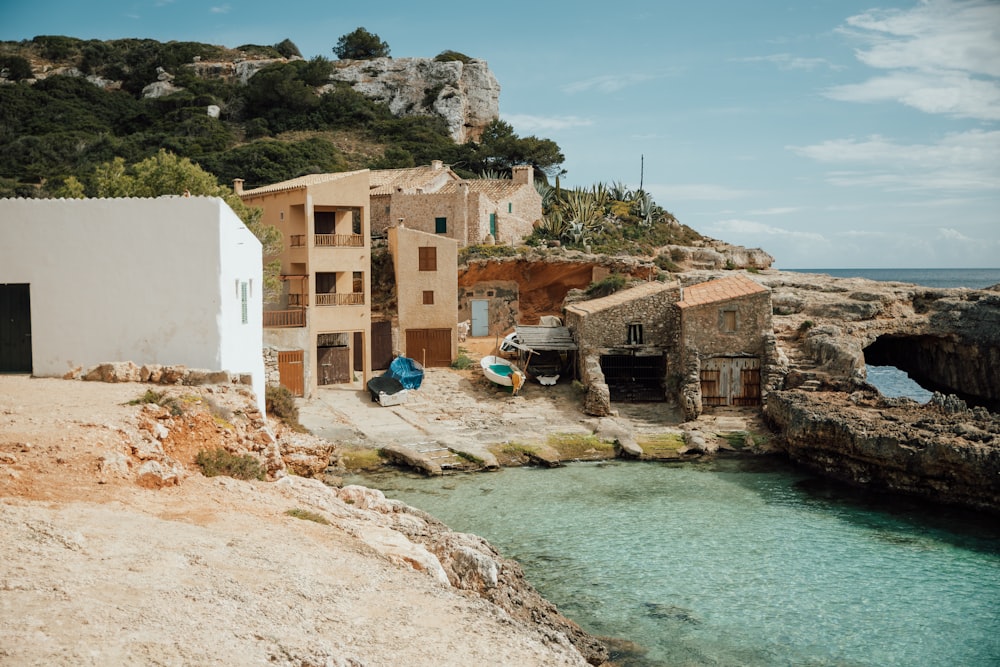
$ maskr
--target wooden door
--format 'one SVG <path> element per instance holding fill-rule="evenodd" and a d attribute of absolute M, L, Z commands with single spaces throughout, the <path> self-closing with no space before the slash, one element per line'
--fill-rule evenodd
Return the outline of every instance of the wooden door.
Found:
<path fill-rule="evenodd" d="M 356 331 L 353 336 L 353 370 L 359 372 L 363 373 L 364 369 L 364 336 L 362 331 Z"/>
<path fill-rule="evenodd" d="M 380 322 L 373 322 L 371 326 L 372 354 L 372 370 L 378 370 L 387 369 L 394 357 L 393 353 L 391 323 L 392 322 L 386 321 Z"/>
<path fill-rule="evenodd" d="M 31 373 L 33 369 L 32 356 L 30 302 L 30 284 L 0 284 L 0 372 L 23 373 Z"/>
<path fill-rule="evenodd" d="M 352 378 L 351 367 L 352 358 L 350 348 L 346 346 L 338 347 L 319 347 L 317 351 L 318 379 L 318 385 L 325 385 L 350 382 Z"/>
<path fill-rule="evenodd" d="M 761 397 L 760 382 L 760 360 L 755 357 L 718 357 L 705 360 L 701 373 L 702 406 L 755 406 L 760 404 Z"/>
<path fill-rule="evenodd" d="M 279 381 L 280 385 L 286 388 L 294 395 L 300 397 L 304 395 L 304 352 L 301 350 L 293 350 L 291 351 L 278 351 Z"/>
<path fill-rule="evenodd" d="M 445 367 L 450 365 L 452 361 L 451 354 L 451 329 L 411 329 L 406 331 L 406 356 L 417 361 L 426 367 Z"/>

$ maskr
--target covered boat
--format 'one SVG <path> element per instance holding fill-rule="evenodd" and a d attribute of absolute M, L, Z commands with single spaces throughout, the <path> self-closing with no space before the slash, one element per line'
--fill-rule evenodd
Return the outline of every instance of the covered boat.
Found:
<path fill-rule="evenodd" d="M 422 382 L 424 375 L 424 369 L 422 365 L 414 360 L 403 356 L 397 356 L 391 363 L 387 375 L 391 376 L 399 381 L 405 389 L 418 389 Z"/>
<path fill-rule="evenodd" d="M 526 378 L 524 373 L 510 361 L 501 357 L 493 355 L 481 357 L 480 364 L 485 376 L 491 381 L 499 385 L 512 388 L 515 395 L 524 383 Z"/>

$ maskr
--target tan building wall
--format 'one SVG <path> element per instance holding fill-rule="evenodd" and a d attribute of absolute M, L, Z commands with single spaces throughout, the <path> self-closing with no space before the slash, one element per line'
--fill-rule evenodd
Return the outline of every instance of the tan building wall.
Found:
<path fill-rule="evenodd" d="M 422 361 L 415 351 L 406 349 L 407 331 L 415 329 L 447 329 L 450 333 L 450 359 L 457 357 L 457 322 L 456 315 L 458 306 L 457 267 L 458 243 L 453 239 L 417 230 L 396 226 L 388 229 L 389 248 L 393 258 L 398 304 L 399 347 L 403 355 Z M 421 248 L 434 248 L 434 270 L 420 267 Z M 428 292 L 432 303 L 426 303 Z"/>
<path fill-rule="evenodd" d="M 745 355 L 763 356 L 765 335 L 772 332 L 771 303 L 770 292 L 765 291 L 728 300 L 682 308 L 682 345 L 696 349 L 702 357 Z"/>
<path fill-rule="evenodd" d="M 266 306 L 265 321 L 281 313 L 305 310 L 305 326 L 277 327 L 267 326 L 264 331 L 265 343 L 280 349 L 302 349 L 304 353 L 304 380 L 306 396 L 314 395 L 320 383 L 321 372 L 318 361 L 318 343 L 333 338 L 345 341 L 349 348 L 354 377 L 366 383 L 371 375 L 370 335 L 371 327 L 371 275 L 369 189 L 368 170 L 353 172 L 312 175 L 244 192 L 238 182 L 236 190 L 247 206 L 263 208 L 263 222 L 277 227 L 282 233 L 284 248 L 280 256 L 283 284 L 280 302 Z M 356 344 L 361 344 L 362 368 L 353 368 Z M 323 220 L 318 226 L 317 217 Z"/>

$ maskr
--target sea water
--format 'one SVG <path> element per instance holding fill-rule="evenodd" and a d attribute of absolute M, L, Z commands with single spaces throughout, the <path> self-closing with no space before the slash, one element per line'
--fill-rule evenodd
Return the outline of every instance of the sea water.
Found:
<path fill-rule="evenodd" d="M 873 269 L 786 269 L 793 272 L 824 274 L 839 278 L 859 277 L 873 280 L 902 282 L 937 288 L 959 288 L 963 287 L 981 289 L 1000 284 L 1000 268 L 961 269 L 957 268 L 935 269 L 894 269 L 877 268 Z"/>
<path fill-rule="evenodd" d="M 769 458 L 692 464 L 621 462 L 574 464 L 555 470 L 528 468 L 436 478 L 394 474 L 366 478 L 363 482 L 435 515 L 455 530 L 478 534 L 521 563 L 529 581 L 563 613 L 594 634 L 627 639 L 642 646 L 646 654 L 628 659 L 627 665 L 997 666 L 1000 662 L 1000 529 L 989 517 L 881 498 L 821 480 Z"/>

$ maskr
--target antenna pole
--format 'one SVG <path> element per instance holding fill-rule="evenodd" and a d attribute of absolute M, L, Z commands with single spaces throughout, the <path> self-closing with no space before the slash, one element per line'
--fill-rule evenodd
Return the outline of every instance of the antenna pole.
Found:
<path fill-rule="evenodd" d="M 645 155 L 641 154 L 640 180 L 639 190 L 642 191 L 643 189 L 644 167 L 644 156 Z"/>

